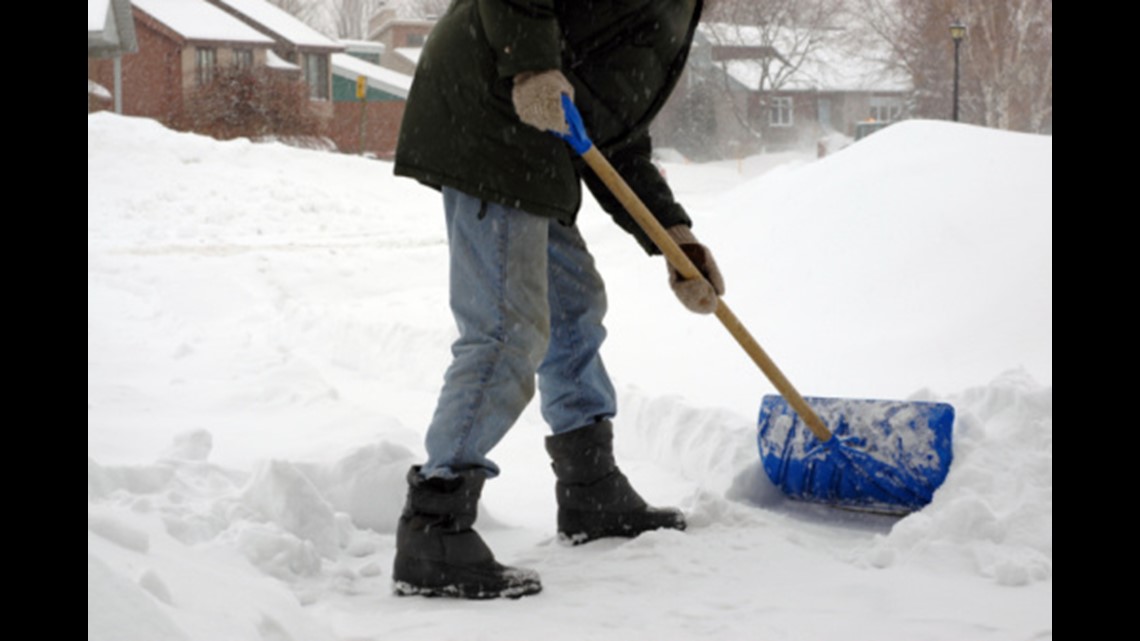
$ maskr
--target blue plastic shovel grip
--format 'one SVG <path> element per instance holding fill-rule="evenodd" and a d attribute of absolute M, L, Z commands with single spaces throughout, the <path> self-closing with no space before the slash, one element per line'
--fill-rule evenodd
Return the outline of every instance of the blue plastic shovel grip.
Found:
<path fill-rule="evenodd" d="M 579 155 L 586 153 L 593 145 L 585 129 L 581 116 L 569 95 L 563 93 L 561 98 L 566 121 L 569 127 L 569 133 L 553 132 L 572 146 Z"/>

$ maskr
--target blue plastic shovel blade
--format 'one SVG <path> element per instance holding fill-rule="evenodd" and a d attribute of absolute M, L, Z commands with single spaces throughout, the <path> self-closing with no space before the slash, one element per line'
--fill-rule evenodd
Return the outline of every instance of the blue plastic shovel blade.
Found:
<path fill-rule="evenodd" d="M 834 436 L 822 443 L 780 395 L 764 396 L 759 415 L 758 442 L 763 466 L 769 478 L 791 498 L 874 512 L 907 513 L 927 505 L 947 476 L 952 459 L 953 406 L 943 403 L 809 397 L 804 400 L 820 417 Z"/>

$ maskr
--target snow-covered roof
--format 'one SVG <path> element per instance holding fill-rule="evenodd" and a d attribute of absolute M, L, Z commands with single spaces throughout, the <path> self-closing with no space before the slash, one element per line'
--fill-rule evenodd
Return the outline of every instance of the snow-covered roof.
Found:
<path fill-rule="evenodd" d="M 911 87 L 909 79 L 885 63 L 885 51 L 873 44 L 853 45 L 844 39 L 842 30 L 807 32 L 789 29 L 766 31 L 758 27 L 712 23 L 701 23 L 697 32 L 710 43 L 733 47 L 769 47 L 782 57 L 768 63 L 778 68 L 787 62 L 784 58 L 791 57 L 807 36 L 817 39 L 810 52 L 780 88 L 795 91 L 809 90 L 828 91 L 905 91 Z M 754 88 L 759 86 L 763 70 L 761 60 L 738 59 L 720 62 L 729 76 L 745 87 Z"/>
<path fill-rule="evenodd" d="M 367 80 L 368 86 L 390 94 L 406 98 L 411 87 L 412 77 L 365 61 L 348 54 L 332 54 L 331 59 L 332 69 L 335 74 L 353 79 L 363 75 Z"/>
<path fill-rule="evenodd" d="M 714 43 L 735 46 L 761 46 L 772 43 L 765 42 L 762 31 L 757 27 L 724 23 L 700 22 L 697 28 L 697 34 Z"/>
<path fill-rule="evenodd" d="M 105 87 L 89 79 L 88 80 L 88 94 L 105 100 L 111 100 L 113 97 L 111 92 Z"/>
<path fill-rule="evenodd" d="M 792 91 L 814 90 L 819 91 L 906 91 L 912 87 L 905 75 L 893 70 L 881 63 L 845 56 L 828 56 L 820 52 L 815 59 L 805 60 L 797 70 L 782 84 L 781 89 Z M 723 63 L 726 71 L 731 77 L 745 87 L 758 88 L 762 73 L 761 63 L 751 60 L 731 60 Z"/>
<path fill-rule="evenodd" d="M 299 46 L 328 48 L 339 50 L 343 49 L 342 45 L 322 34 L 294 16 L 264 0 L 213 0 L 220 4 L 226 6 L 256 22 L 286 41 Z"/>
<path fill-rule="evenodd" d="M 414 64 L 418 64 L 419 59 L 422 52 L 422 47 L 402 47 L 400 48 L 395 48 L 394 52 L 410 61 Z"/>
<path fill-rule="evenodd" d="M 272 69 L 296 71 L 300 71 L 300 66 L 285 60 L 276 54 L 271 49 L 267 53 L 267 67 Z"/>
<path fill-rule="evenodd" d="M 805 61 L 798 71 L 792 75 L 786 86 L 790 89 L 807 89 L 853 91 L 908 91 L 912 86 L 909 78 L 898 70 L 890 66 L 877 56 L 878 52 L 863 51 L 855 53 L 847 52 L 834 48 L 824 47 L 810 59 Z"/>
<path fill-rule="evenodd" d="M 241 42 L 255 44 L 273 44 L 273 40 L 217 7 L 203 0 L 132 0 L 135 6 L 176 33 L 189 40 L 232 42 Z"/>
<path fill-rule="evenodd" d="M 340 39 L 339 42 L 346 47 L 346 50 L 367 53 L 377 53 L 382 54 L 385 49 L 385 44 L 378 42 L 369 40 L 349 39 Z"/>

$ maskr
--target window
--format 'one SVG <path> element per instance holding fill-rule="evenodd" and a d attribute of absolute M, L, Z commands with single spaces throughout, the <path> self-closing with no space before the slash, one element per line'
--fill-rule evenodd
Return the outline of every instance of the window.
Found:
<path fill-rule="evenodd" d="M 817 121 L 821 127 L 828 129 L 832 128 L 831 108 L 832 106 L 831 100 L 827 98 L 819 98 L 817 101 Z"/>
<path fill-rule="evenodd" d="M 310 95 L 312 99 L 324 100 L 329 98 L 328 65 L 328 56 L 323 54 L 307 53 L 303 55 L 303 64 L 306 83 L 309 85 Z"/>
<path fill-rule="evenodd" d="M 247 70 L 252 68 L 253 64 L 253 51 L 249 49 L 236 49 L 234 52 L 234 67 L 240 70 Z"/>
<path fill-rule="evenodd" d="M 903 109 L 903 104 L 902 99 L 893 97 L 881 97 L 873 96 L 869 99 L 870 109 L 870 118 L 877 122 L 892 122 L 898 120 L 902 117 Z"/>
<path fill-rule="evenodd" d="M 773 127 L 791 127 L 793 124 L 793 99 L 790 97 L 775 97 L 770 99 L 771 101 L 769 113 L 769 125 Z"/>
<path fill-rule="evenodd" d="M 212 48 L 202 48 L 200 47 L 196 49 L 197 67 L 197 73 L 198 85 L 203 86 L 209 84 L 214 78 L 216 62 L 216 50 Z"/>
<path fill-rule="evenodd" d="M 422 47 L 425 43 L 425 35 L 418 33 L 408 33 L 406 39 L 406 47 Z"/>

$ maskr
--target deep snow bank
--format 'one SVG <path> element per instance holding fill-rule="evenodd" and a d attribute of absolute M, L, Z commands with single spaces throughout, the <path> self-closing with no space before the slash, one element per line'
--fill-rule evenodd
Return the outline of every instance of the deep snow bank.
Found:
<path fill-rule="evenodd" d="M 740 637 L 775 619 L 768 638 L 844 638 L 849 626 L 882 632 L 877 638 L 968 638 L 979 629 L 938 623 L 917 630 L 873 607 L 878 601 L 922 606 L 929 622 L 954 619 L 1020 637 L 1052 625 L 1039 600 L 1051 587 L 1051 140 L 935 123 L 902 123 L 821 162 L 796 164 L 741 183 L 733 168 L 669 166 L 676 183 L 737 185 L 729 190 L 679 192 L 726 271 L 732 304 L 803 392 L 943 400 L 956 405 L 955 464 L 931 506 L 902 520 L 858 519 L 788 502 L 760 477 L 753 425 L 765 381 L 710 320 L 681 313 L 665 287 L 663 266 L 647 260 L 588 203 L 581 221 L 612 291 L 608 361 L 620 388 L 618 453 L 651 493 L 688 509 L 692 531 L 566 554 L 550 547 L 550 480 L 540 448 L 541 419 L 529 411 L 500 454 L 506 473 L 483 525 L 494 530 L 506 552 L 544 567 L 563 600 L 537 600 L 525 610 L 440 611 L 430 604 L 396 607 L 386 602 L 395 516 L 402 505 L 406 467 L 416 460 L 454 331 L 446 310 L 445 252 L 437 197 L 414 183 L 392 179 L 387 163 L 238 141 L 225 143 L 165 130 L 151 122 L 102 114 L 89 117 L 88 336 L 89 638 L 96 640 L 160 639 L 290 641 L 387 637 L 398 629 L 419 629 L 429 638 L 458 637 L 427 625 L 466 631 L 473 616 L 490 629 L 543 630 L 550 639 L 646 633 L 659 638 Z M 956 603 L 1001 599 L 1003 615 L 943 612 L 938 591 L 950 591 Z M 835 608 L 808 618 L 797 606 L 822 583 L 832 586 Z M 584 606 L 605 614 L 591 626 L 579 616 Z M 701 590 L 697 611 L 679 585 Z M 952 204 L 938 197 L 952 187 L 961 192 Z"/>
<path fill-rule="evenodd" d="M 1043 385 L 1052 384 L 1052 139 L 941 122 L 900 122 L 820 161 L 779 168 L 714 195 L 679 196 L 694 217 L 696 234 L 714 250 L 727 282 L 726 300 L 796 386 L 809 395 L 903 399 L 923 387 L 945 395 L 988 381 L 1009 369 L 1022 368 Z M 747 359 L 723 350 L 720 329 L 699 319 L 675 319 L 667 293 L 647 292 L 644 283 L 657 276 L 656 266 L 645 266 L 613 298 L 635 296 L 661 303 L 645 311 L 636 327 L 615 326 L 612 334 L 648 330 L 648 340 L 668 341 L 670 326 L 681 325 L 693 353 L 685 358 L 711 373 L 685 383 L 701 404 L 751 409 L 770 388 Z M 645 368 L 655 388 L 685 393 L 677 376 L 668 381 L 672 352 L 665 352 Z M 663 328 L 646 325 L 644 318 L 667 318 Z M 670 173 L 682 173 L 684 165 L 668 166 Z"/>

